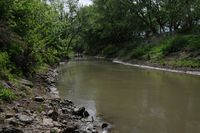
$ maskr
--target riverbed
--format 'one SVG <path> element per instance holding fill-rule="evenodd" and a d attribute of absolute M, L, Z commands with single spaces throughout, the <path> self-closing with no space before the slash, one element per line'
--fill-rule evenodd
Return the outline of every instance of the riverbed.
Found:
<path fill-rule="evenodd" d="M 147 69 L 123 65 L 101 60 L 86 60 L 84 61 L 71 61 L 66 64 L 60 66 L 60 74 L 57 86 L 61 97 L 70 99 L 80 106 L 85 106 L 89 111 L 90 115 L 96 117 L 100 116 L 113 125 L 113 133 L 200 133 L 200 77 L 191 75 L 167 72 Z"/>

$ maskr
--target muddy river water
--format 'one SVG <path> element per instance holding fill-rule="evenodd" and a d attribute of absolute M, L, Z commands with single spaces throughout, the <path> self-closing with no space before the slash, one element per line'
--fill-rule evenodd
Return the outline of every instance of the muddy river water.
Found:
<path fill-rule="evenodd" d="M 196 76 L 159 71 L 133 67 L 100 60 L 87 60 L 85 61 L 71 61 L 64 65 L 61 65 L 60 70 L 60 76 L 57 85 L 61 97 L 64 98 L 70 99 L 80 106 L 85 106 L 92 116 L 101 116 L 106 120 L 113 124 L 113 133 L 200 133 L 200 76 Z"/>

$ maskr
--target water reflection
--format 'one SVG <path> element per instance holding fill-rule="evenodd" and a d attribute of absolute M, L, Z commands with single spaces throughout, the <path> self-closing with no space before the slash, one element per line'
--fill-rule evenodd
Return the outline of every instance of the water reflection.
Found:
<path fill-rule="evenodd" d="M 61 67 L 61 72 L 60 79 L 58 83 L 58 87 L 60 90 L 61 97 L 72 99 L 76 103 L 87 107 L 93 115 L 103 114 L 103 117 L 115 125 L 114 133 L 200 133 L 200 127 L 200 78 L 195 76 L 158 71 L 149 70 L 131 67 L 104 61 L 83 61 L 77 62 L 73 61 L 68 64 Z"/>

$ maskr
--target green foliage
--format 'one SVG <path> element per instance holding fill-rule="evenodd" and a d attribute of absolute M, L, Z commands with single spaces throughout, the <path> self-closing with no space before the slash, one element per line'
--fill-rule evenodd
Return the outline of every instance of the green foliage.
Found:
<path fill-rule="evenodd" d="M 77 1 L 70 0 L 64 1 L 60 0 L 52 1 L 46 2 L 48 1 L 34 0 L 33 1 L 27 0 L 1 0 L 0 3 L 0 49 L 0 65 L 1 71 L 4 67 L 7 71 L 20 76 L 24 75 L 27 76 L 31 76 L 35 73 L 36 69 L 43 65 L 47 63 L 52 65 L 58 62 L 60 58 L 67 57 L 71 49 L 71 45 L 76 42 L 75 39 L 81 27 L 77 14 L 79 9 L 77 5 Z M 69 10 L 65 10 L 65 6 L 69 8 Z M 1 54 L 1 52 L 5 52 L 7 54 Z"/>
<path fill-rule="evenodd" d="M 175 37 L 172 41 L 168 43 L 164 50 L 166 54 L 174 52 L 177 52 L 186 47 L 188 43 L 188 39 L 182 36 L 177 36 L 179 37 Z"/>
<path fill-rule="evenodd" d="M 150 49 L 150 47 L 148 46 L 142 45 L 136 48 L 132 51 L 132 55 L 131 58 L 142 59 L 142 58 L 146 53 L 147 55 L 147 53 Z"/>
<path fill-rule="evenodd" d="M 9 64 L 10 60 L 9 62 L 9 57 L 7 53 L 5 52 L 0 52 L 0 69 L 2 70 L 4 70 L 8 69 Z"/>
<path fill-rule="evenodd" d="M 107 47 L 102 50 L 102 55 L 103 55 L 107 57 L 112 57 L 116 56 L 117 51 L 119 51 L 119 49 L 113 45 L 108 45 Z"/>
<path fill-rule="evenodd" d="M 1 100 L 9 102 L 15 99 L 16 96 L 15 95 L 11 90 L 6 88 L 1 85 L 0 86 L 0 98 Z"/>
<path fill-rule="evenodd" d="M 162 43 L 162 44 L 156 46 L 152 48 L 150 52 L 149 51 L 150 55 L 150 58 L 154 60 L 158 60 L 162 59 L 165 55 L 164 52 L 165 54 L 165 50 L 167 46 L 166 43 Z"/>
<path fill-rule="evenodd" d="M 0 74 L 1 78 L 11 79 L 13 74 L 20 76 L 32 76 L 38 68 L 45 64 L 52 65 L 59 62 L 59 60 L 66 57 L 71 53 L 86 53 L 92 55 L 101 55 L 111 57 L 122 56 L 128 58 L 132 58 L 152 60 L 160 60 L 173 53 L 179 53 L 185 51 L 195 51 L 200 48 L 199 30 L 200 10 L 200 0 L 194 0 L 186 1 L 178 0 L 169 2 L 165 0 L 132 0 L 93 0 L 93 5 L 82 7 L 78 6 L 78 0 L 53 0 L 49 1 L 45 0 L 0 0 Z M 157 43 L 149 41 L 149 38 L 158 37 L 156 36 L 168 37 L 168 38 Z M 173 37 L 169 36 L 179 33 L 180 35 Z M 194 35 L 185 35 L 189 33 Z M 125 43 L 129 41 L 129 45 Z"/>
<path fill-rule="evenodd" d="M 14 67 L 12 63 L 10 62 L 9 58 L 8 53 L 4 52 L 0 52 L 0 79 L 9 80 L 13 80 L 13 76 L 14 75 L 10 74 L 10 70 L 13 69 L 14 69 Z"/>
<path fill-rule="evenodd" d="M 6 80 L 9 81 L 13 81 L 15 78 L 16 77 L 12 74 L 11 74 L 10 70 L 0 70 L 0 79 Z"/>
<path fill-rule="evenodd" d="M 148 52 L 150 57 L 151 55 L 153 59 L 159 59 L 163 58 L 168 54 L 180 51 L 181 50 L 195 50 L 195 48 L 199 48 L 199 40 L 197 40 L 198 36 L 194 37 L 194 35 L 190 36 L 184 36 L 190 34 L 198 34 L 200 15 L 200 1 L 198 0 L 183 1 L 181 0 L 172 1 L 160 0 L 132 0 L 134 1 L 126 0 L 93 0 L 93 5 L 88 6 L 80 8 L 79 14 L 80 22 L 82 25 L 81 31 L 78 39 L 83 39 L 79 42 L 84 42 L 85 46 L 85 51 L 89 54 L 95 55 L 100 54 L 112 56 L 120 52 L 120 56 L 125 56 L 127 55 L 133 58 L 147 58 L 149 57 L 145 55 L 147 51 Z M 161 47 L 160 45 L 154 48 L 149 48 L 145 44 L 149 45 L 158 43 L 146 42 L 144 41 L 157 36 L 161 36 L 163 40 L 163 38 L 167 38 L 168 42 L 164 42 Z M 143 46 L 136 48 L 133 46 L 126 50 L 125 42 L 130 42 L 134 43 L 139 40 L 143 40 L 138 43 L 138 44 Z M 175 35 L 176 36 L 173 38 L 169 36 Z M 128 54 L 124 54 L 125 51 Z M 175 34 L 180 34 L 178 36 Z M 151 51 L 149 53 L 148 49 Z M 170 38 L 168 41 L 168 37 Z"/>
<path fill-rule="evenodd" d="M 128 43 L 128 45 L 125 43 L 122 45 L 127 46 L 117 50 L 115 45 L 110 45 L 106 48 L 110 48 L 106 51 L 104 51 L 104 55 L 110 55 L 110 52 L 112 56 L 129 60 L 129 59 L 148 60 L 154 63 L 158 63 L 162 65 L 171 65 L 177 67 L 183 67 L 198 68 L 200 67 L 199 52 L 199 48 L 200 43 L 199 36 L 195 35 L 181 35 L 183 36 L 178 35 L 180 36 L 168 37 L 166 38 L 156 44 L 144 44 L 144 42 L 138 42 L 136 46 L 135 43 Z"/>
<path fill-rule="evenodd" d="M 188 35 L 190 36 L 186 36 L 186 38 L 188 41 L 188 46 L 187 44 L 186 48 L 192 51 L 199 49 L 200 49 L 200 36 L 198 35 Z"/>
<path fill-rule="evenodd" d="M 57 55 L 57 51 L 56 51 L 52 49 L 47 49 L 44 55 L 43 54 L 44 58 L 44 62 L 46 62 L 46 63 L 51 65 L 55 64 L 59 62 L 59 57 Z"/>

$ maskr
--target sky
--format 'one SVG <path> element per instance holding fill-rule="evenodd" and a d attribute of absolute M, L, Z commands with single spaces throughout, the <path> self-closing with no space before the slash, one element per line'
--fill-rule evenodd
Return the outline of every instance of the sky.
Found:
<path fill-rule="evenodd" d="M 83 5 L 88 5 L 92 4 L 92 1 L 90 0 L 79 0 L 79 3 Z"/>

